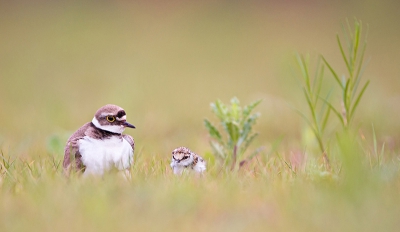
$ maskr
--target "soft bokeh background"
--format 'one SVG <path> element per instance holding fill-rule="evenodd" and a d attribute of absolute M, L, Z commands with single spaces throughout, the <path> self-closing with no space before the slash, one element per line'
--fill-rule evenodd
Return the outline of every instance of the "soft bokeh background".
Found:
<path fill-rule="evenodd" d="M 122 1 L 1 1 L 0 9 L 0 147 L 5 154 L 16 157 L 22 157 L 49 151 L 58 160 L 62 159 L 62 147 L 70 134 L 86 122 L 91 120 L 96 110 L 103 105 L 111 103 L 119 105 L 127 111 L 128 119 L 138 129 L 125 131 L 136 139 L 137 153 L 144 157 L 155 157 L 165 160 L 166 167 L 172 149 L 178 146 L 188 146 L 201 155 L 209 152 L 207 133 L 203 125 L 203 118 L 214 120 L 209 104 L 217 99 L 227 102 L 235 95 L 245 104 L 258 99 L 265 99 L 256 110 L 262 113 L 255 130 L 261 133 L 256 145 L 268 145 L 284 134 L 283 148 L 286 152 L 302 150 L 305 145 L 301 143 L 305 123 L 290 106 L 305 110 L 306 104 L 296 79 L 295 52 L 315 57 L 322 53 L 343 75 L 345 71 L 335 39 L 336 34 L 342 35 L 340 23 L 356 18 L 362 20 L 364 31 L 369 30 L 366 58 L 371 58 L 363 80 L 371 79 L 371 83 L 360 105 L 356 120 L 361 132 L 370 140 L 373 123 L 380 144 L 387 143 L 390 150 L 397 151 L 400 137 L 400 64 L 400 2 L 391 0 L 379 1 L 187 1 Z M 272 211 L 260 209 L 260 219 L 269 214 L 284 218 L 302 214 L 294 209 L 280 213 L 277 204 L 293 206 L 282 198 L 276 203 L 276 195 L 291 194 L 278 187 L 266 195 Z M 321 211 L 314 211 L 307 201 L 299 203 L 295 199 L 307 199 L 308 192 L 301 190 L 299 198 L 288 198 L 315 216 L 315 227 L 303 222 L 301 217 L 293 222 L 299 230 L 320 229 Z M 222 199 L 229 190 L 219 193 L 216 180 L 202 191 L 211 192 Z M 281 221 L 271 218 L 272 228 L 294 229 Z M 148 186 L 138 191 L 144 195 L 155 189 Z M 53 190 L 44 190 L 37 195 L 52 196 Z M 137 204 L 151 200 L 145 197 L 134 199 Z M 236 193 L 228 199 L 235 201 L 244 196 Z M 241 192 L 246 187 L 239 184 L 231 188 Z M 50 150 L 48 143 L 56 143 L 60 149 Z M 122 199 L 129 199 L 131 192 L 125 189 Z M 212 197 L 205 198 L 195 195 L 204 202 L 213 201 Z M 216 208 L 222 212 L 226 209 L 215 201 Z M 222 222 L 236 220 L 228 215 Z M 63 192 L 62 188 L 55 191 L 57 198 Z M 168 211 L 168 205 L 161 205 L 161 209 Z M 259 196 L 269 187 L 262 187 Z M 358 210 L 371 209 L 365 205 Z M 347 219 L 344 214 L 336 220 Z M 161 203 L 166 199 L 158 198 L 157 203 Z M 198 210 L 200 202 L 192 206 Z M 251 204 L 259 205 L 256 198 Z M 104 195 L 104 199 L 111 199 L 110 195 Z M 158 212 L 156 206 L 150 213 Z M 243 206 L 235 205 L 237 211 Z M 384 207 L 376 212 L 385 212 Z M 91 196 L 91 190 L 84 196 Z M 15 209 L 9 202 L 10 210 Z M 358 212 L 351 208 L 348 212 Z M 44 214 L 49 213 L 42 208 Z"/>
<path fill-rule="evenodd" d="M 207 1 L 197 2 L 175 1 L 152 1 L 140 2 L 118 1 L 78 1 L 69 3 L 40 1 L 15 1 L 11 3 L 2 3 L 0 9 L 0 119 L 0 141 L 14 147 L 19 147 L 25 143 L 54 134 L 70 133 L 92 118 L 95 111 L 104 104 L 113 103 L 127 109 L 129 121 L 138 127 L 135 131 L 126 131 L 136 138 L 138 145 L 150 153 L 159 153 L 180 145 L 191 146 L 200 153 L 207 151 L 207 139 L 202 120 L 206 117 L 212 119 L 209 103 L 218 99 L 228 102 L 235 95 L 245 104 L 260 98 L 265 100 L 258 109 L 262 114 L 257 129 L 265 140 L 271 140 L 284 133 L 288 138 L 298 136 L 304 123 L 289 106 L 304 107 L 305 102 L 296 82 L 295 53 L 309 53 L 313 58 L 322 53 L 338 69 L 345 73 L 335 38 L 337 33 L 341 34 L 340 24 L 348 18 L 352 21 L 354 17 L 362 20 L 365 28 L 369 27 L 367 57 L 371 59 L 364 77 L 372 82 L 361 105 L 359 115 L 363 115 L 363 122 L 369 129 L 372 122 L 380 134 L 397 138 L 400 124 L 397 119 L 400 112 L 400 65 L 400 15 L 398 11 L 400 4 L 395 1 L 349 1 L 338 3 L 314 1 L 253 1 L 249 2 Z"/>

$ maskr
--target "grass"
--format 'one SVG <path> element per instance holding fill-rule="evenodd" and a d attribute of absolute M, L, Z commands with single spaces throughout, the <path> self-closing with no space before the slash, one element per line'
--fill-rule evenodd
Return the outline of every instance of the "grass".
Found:
<path fill-rule="evenodd" d="M 397 231 L 400 226 L 400 207 L 398 199 L 400 187 L 399 133 L 400 129 L 398 100 L 399 84 L 398 55 L 394 48 L 400 39 L 395 27 L 400 18 L 393 3 L 382 2 L 372 8 L 365 6 L 358 8 L 342 3 L 341 7 L 319 6 L 318 10 L 305 3 L 291 7 L 280 3 L 275 6 L 242 4 L 183 3 L 160 6 L 152 3 L 73 4 L 63 5 L 46 3 L 36 6 L 13 3 L 2 4 L 0 46 L 0 231 L 218 231 Z M 365 58 L 373 57 L 363 77 L 371 81 L 351 121 L 354 127 L 351 135 L 330 133 L 325 134 L 329 142 L 332 172 L 327 172 L 321 161 L 318 145 L 307 139 L 306 123 L 287 107 L 289 101 L 300 109 L 308 109 L 301 91 L 286 70 L 293 52 L 320 51 L 332 67 L 347 71 L 334 37 L 341 19 L 353 14 L 370 24 L 369 43 Z M 74 130 L 91 119 L 98 108 L 108 102 L 121 105 L 137 129 L 128 131 L 136 140 L 135 164 L 132 168 L 132 180 L 126 181 L 112 174 L 101 179 L 63 178 L 60 164 L 66 140 Z M 253 129 L 260 134 L 251 146 L 266 149 L 237 171 L 221 170 L 212 153 L 202 119 L 213 117 L 208 105 L 216 99 L 226 102 L 235 95 L 244 103 L 264 99 L 254 111 L 262 113 Z M 209 168 L 202 179 L 189 176 L 175 177 L 169 167 L 170 153 L 176 146 L 186 146 L 206 159 Z M 336 121 L 326 125 L 327 132 L 341 123 Z M 333 78 L 325 78 L 329 84 L 338 85 Z M 336 92 L 332 92 L 332 100 L 341 95 Z"/>
<path fill-rule="evenodd" d="M 143 153 L 139 154 L 132 172 L 133 179 L 127 182 L 118 176 L 108 175 L 101 179 L 64 178 L 60 169 L 50 156 L 28 160 L 15 160 L 3 159 L 1 181 L 1 231 L 47 231 L 51 230 L 66 231 L 100 231 L 119 230 L 123 231 L 140 230 L 151 231 L 168 230 L 221 231 L 241 231 L 245 230 L 260 231 L 270 230 L 285 231 L 336 231 L 341 230 L 392 231 L 399 226 L 398 214 L 400 210 L 396 202 L 399 186 L 399 165 L 390 162 L 371 169 L 361 170 L 367 172 L 362 175 L 358 172 L 352 174 L 354 179 L 345 179 L 350 176 L 334 178 L 322 175 L 309 161 L 294 172 L 279 158 L 275 156 L 267 157 L 265 162 L 261 160 L 252 163 L 238 173 L 218 172 L 212 165 L 204 178 L 195 178 L 191 176 L 176 177 L 172 173 L 166 160 L 159 161 L 152 158 L 144 158 Z M 294 164 L 285 158 L 287 163 Z"/>

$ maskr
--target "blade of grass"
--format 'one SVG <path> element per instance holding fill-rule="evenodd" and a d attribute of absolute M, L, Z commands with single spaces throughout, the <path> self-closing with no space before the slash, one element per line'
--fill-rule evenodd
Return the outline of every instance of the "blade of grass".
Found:
<path fill-rule="evenodd" d="M 349 35 L 351 40 L 349 40 L 350 42 L 353 38 L 353 36 L 351 26 L 349 22 L 348 18 L 346 18 L 346 23 L 348 28 L 348 32 L 347 32 Z"/>
<path fill-rule="evenodd" d="M 349 119 L 353 119 L 352 118 L 357 107 L 364 93 L 370 82 L 369 79 L 365 84 L 361 91 L 360 92 L 350 112 L 350 116 Z"/>
<path fill-rule="evenodd" d="M 383 157 L 385 148 L 385 143 L 383 143 L 382 146 L 381 150 L 380 155 L 381 156 Z"/>
<path fill-rule="evenodd" d="M 357 21 L 355 21 L 355 32 L 354 36 L 353 45 L 354 45 L 352 53 L 353 53 L 353 64 L 354 66 L 357 59 L 358 50 L 360 37 L 361 25 L 361 23 Z"/>
<path fill-rule="evenodd" d="M 341 26 L 342 32 L 345 38 L 345 41 L 348 49 L 349 45 L 350 47 L 349 41 L 350 41 L 348 37 L 346 29 L 343 22 L 342 21 Z"/>
<path fill-rule="evenodd" d="M 320 110 L 320 114 L 319 114 L 321 118 L 320 119 L 321 121 L 324 117 L 324 116 L 326 108 L 327 107 L 325 102 L 323 102 L 323 103 Z M 326 99 L 328 101 L 330 97 L 333 90 L 331 89 L 333 88 L 331 88 L 328 93 L 326 97 L 323 99 Z M 317 96 L 320 101 L 320 95 Z"/>
<path fill-rule="evenodd" d="M 318 97 L 319 96 L 321 91 L 322 85 L 324 74 L 324 66 L 321 66 L 321 69 L 318 77 L 317 77 L 319 81 L 319 84 L 317 89 L 315 90 L 317 91 L 313 91 L 315 96 L 315 100 L 314 104 L 316 107 L 317 103 Z"/>
<path fill-rule="evenodd" d="M 379 156 L 378 155 L 377 148 L 377 142 L 376 135 L 373 123 L 372 125 L 373 139 L 373 146 L 375 155 Z"/>
<path fill-rule="evenodd" d="M 280 160 L 286 164 L 286 165 L 292 173 L 296 175 L 296 172 L 293 170 L 291 165 L 285 160 L 284 160 L 278 152 L 276 152 L 277 155 Z"/>
<path fill-rule="evenodd" d="M 353 60 L 352 55 L 353 45 L 352 40 L 353 42 L 353 36 L 351 27 L 349 22 L 347 18 L 346 21 L 348 29 L 348 32 L 346 33 L 348 33 L 350 37 L 348 42 L 349 44 L 348 50 L 349 54 L 349 63 L 351 68 L 353 66 L 352 62 Z"/>
<path fill-rule="evenodd" d="M 358 88 L 358 87 L 361 77 L 363 74 L 370 60 L 370 59 L 367 60 L 365 64 L 363 64 L 364 57 L 364 53 L 366 49 L 366 44 L 364 44 L 363 50 L 362 52 L 360 61 L 358 66 L 358 70 L 357 70 L 355 78 L 356 78 L 353 89 L 353 96 L 354 96 Z"/>
<path fill-rule="evenodd" d="M 342 116 L 329 102 L 321 97 L 321 101 L 322 99 L 335 114 L 339 119 L 343 127 L 345 127 L 345 124 Z"/>
<path fill-rule="evenodd" d="M 319 80 L 318 77 L 320 77 L 319 73 L 320 75 L 320 71 L 321 59 L 322 58 L 318 57 L 315 71 L 314 78 L 312 85 L 312 92 L 313 92 L 317 91 L 315 89 L 317 85 L 318 82 L 319 84 Z"/>
<path fill-rule="evenodd" d="M 345 88 L 343 92 L 343 101 L 345 106 L 346 112 L 349 112 L 349 104 L 350 106 L 349 98 L 350 98 L 348 94 L 349 90 L 350 83 L 351 79 L 349 79 L 351 78 L 347 79 L 345 86 Z"/>
<path fill-rule="evenodd" d="M 330 114 L 331 109 L 329 107 L 326 111 L 326 112 L 321 128 L 321 132 L 322 134 L 325 130 Z"/>
<path fill-rule="evenodd" d="M 306 71 L 304 67 L 302 56 L 300 54 L 296 54 L 297 62 L 298 65 L 301 71 L 303 77 L 306 82 Z"/>
<path fill-rule="evenodd" d="M 340 80 L 337 74 L 336 73 L 326 60 L 321 54 L 321 56 L 324 62 L 327 66 L 328 68 L 331 72 L 337 82 L 342 89 L 344 89 L 344 86 L 342 85 Z"/>
<path fill-rule="evenodd" d="M 309 93 L 311 90 L 310 77 L 309 75 L 307 62 L 305 61 L 304 56 L 301 56 L 300 54 L 299 58 L 300 60 L 298 61 L 300 66 L 301 66 L 302 73 L 305 81 L 306 82 L 306 86 Z"/>
<path fill-rule="evenodd" d="M 313 106 L 310 98 L 307 93 L 305 89 L 303 88 L 304 93 L 306 97 L 307 101 L 308 104 L 312 115 L 313 121 L 314 119 L 315 128 L 317 132 L 318 135 L 320 135 L 320 131 L 318 122 L 315 111 L 315 107 Z"/>
<path fill-rule="evenodd" d="M 345 62 L 347 68 L 350 74 L 352 72 L 351 68 L 345 54 L 340 40 L 339 35 L 337 35 L 337 40 L 341 53 L 342 57 Z"/>
<path fill-rule="evenodd" d="M 328 107 L 325 111 L 326 106 L 327 108 L 327 103 L 326 105 L 325 101 L 321 109 L 321 116 L 322 116 L 324 115 L 323 112 L 325 112 L 325 116 L 326 117 L 323 117 L 322 122 L 321 129 L 321 133 L 324 133 L 326 127 L 330 114 L 331 109 Z M 326 99 L 327 102 L 328 100 L 329 99 L 332 92 L 332 88 L 328 93 L 325 99 Z"/>

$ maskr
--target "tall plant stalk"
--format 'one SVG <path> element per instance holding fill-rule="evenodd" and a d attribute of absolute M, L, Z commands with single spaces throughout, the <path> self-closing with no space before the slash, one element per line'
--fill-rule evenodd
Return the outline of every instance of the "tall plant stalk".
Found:
<path fill-rule="evenodd" d="M 347 27 L 342 24 L 342 29 L 345 37 L 346 47 L 343 46 L 338 34 L 337 36 L 337 40 L 344 63 L 345 63 L 348 74 L 347 75 L 343 75 L 341 79 L 337 73 L 323 56 L 321 55 L 323 61 L 326 65 L 335 79 L 341 90 L 342 94 L 341 105 L 342 103 L 342 112 L 334 108 L 333 105 L 327 102 L 329 107 L 333 110 L 340 121 L 343 128 L 347 130 L 351 125 L 354 118 L 355 112 L 359 104 L 362 97 L 370 82 L 369 80 L 364 84 L 360 91 L 358 91 L 361 78 L 365 70 L 367 63 L 364 63 L 364 57 L 367 44 L 366 40 L 367 34 L 362 42 L 362 22 L 355 19 L 353 33 L 349 21 L 346 21 Z"/>
<path fill-rule="evenodd" d="M 357 108 L 363 95 L 369 84 L 369 79 L 359 91 L 361 78 L 366 66 L 364 62 L 364 56 L 366 48 L 366 36 L 362 42 L 362 26 L 361 21 L 355 20 L 353 32 L 347 20 L 347 30 L 342 23 L 342 27 L 347 47 L 346 51 L 338 34 L 337 41 L 340 52 L 348 73 L 347 75 L 343 75 L 341 79 L 335 70 L 322 55 L 319 55 L 315 73 L 312 77 L 310 73 L 309 59 L 301 55 L 297 55 L 297 61 L 302 75 L 303 93 L 306 99 L 309 111 L 309 116 L 299 111 L 300 114 L 305 120 L 311 129 L 316 139 L 324 161 L 326 169 L 330 170 L 331 166 L 328 155 L 327 142 L 325 139 L 326 127 L 332 112 L 339 119 L 341 126 L 344 130 L 349 130 Z M 337 106 L 330 100 L 332 89 L 323 94 L 322 88 L 325 74 L 324 72 L 326 66 L 339 86 L 341 93 L 341 106 Z"/>

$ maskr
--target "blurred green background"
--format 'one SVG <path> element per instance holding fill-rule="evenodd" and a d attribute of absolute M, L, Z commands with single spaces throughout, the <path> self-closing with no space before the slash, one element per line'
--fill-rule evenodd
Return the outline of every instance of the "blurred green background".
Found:
<path fill-rule="evenodd" d="M 345 73 L 335 38 L 337 33 L 341 34 L 340 23 L 355 17 L 363 21 L 364 30 L 369 27 L 367 57 L 371 59 L 363 79 L 371 79 L 371 84 L 361 104 L 358 115 L 363 126 L 370 129 L 373 122 L 379 135 L 389 137 L 394 141 L 399 139 L 400 91 L 400 26 L 399 1 L 343 1 L 339 2 L 317 1 L 158 1 L 72 1 L 67 3 L 59 1 L 13 1 L 0 4 L 0 141 L 3 146 L 23 151 L 29 149 L 29 144 L 54 134 L 69 134 L 91 119 L 98 108 L 109 103 L 120 105 L 127 111 L 129 121 L 138 127 L 135 131 L 127 130 L 137 141 L 137 145 L 149 153 L 169 153 L 174 147 L 185 145 L 200 153 L 209 150 L 206 133 L 202 121 L 205 117 L 213 119 L 208 104 L 218 98 L 226 102 L 235 95 L 245 104 L 257 99 L 265 99 L 258 109 L 263 114 L 256 129 L 261 135 L 260 144 L 272 140 L 283 134 L 289 139 L 298 137 L 304 123 L 290 105 L 302 109 L 306 104 L 296 80 L 295 53 L 309 53 L 313 58 L 321 53 L 338 69 Z"/>
<path fill-rule="evenodd" d="M 400 120 L 400 2 L 395 0 L 375 1 L 184 1 L 122 1 L 0 1 L 0 150 L 2 157 L 13 157 L 0 162 L 0 227 L 2 231 L 101 231 L 137 229 L 143 231 L 263 231 L 267 228 L 276 231 L 398 231 L 400 207 L 398 203 L 400 171 L 399 160 Z M 366 139 L 361 151 L 352 148 L 349 139 L 346 149 L 339 151 L 344 159 L 335 161 L 335 175 L 327 175 L 306 152 L 312 145 L 303 142 L 307 140 L 306 124 L 292 107 L 308 112 L 307 105 L 299 84 L 295 58 L 296 53 L 309 54 L 313 61 L 322 53 L 340 75 L 346 73 L 335 37 L 337 33 L 343 38 L 340 25 L 348 18 L 351 24 L 354 17 L 362 21 L 364 31 L 369 30 L 366 58 L 370 60 L 362 81 L 372 80 L 355 116 L 357 137 Z M 204 117 L 216 123 L 209 104 L 219 98 L 226 103 L 236 95 L 244 106 L 259 98 L 264 100 L 255 110 L 262 113 L 254 129 L 261 134 L 253 146 L 270 145 L 280 137 L 284 138 L 277 154 L 262 156 L 266 159 L 238 173 L 219 173 L 212 164 L 203 179 L 174 178 L 168 166 L 171 150 L 179 146 L 187 146 L 197 153 L 210 157 L 207 132 L 203 125 Z M 128 120 L 138 128 L 125 131 L 134 137 L 137 145 L 133 180 L 127 183 L 110 176 L 96 181 L 81 179 L 65 180 L 57 163 L 62 160 L 65 141 L 79 127 L 92 119 L 97 109 L 110 102 L 126 109 Z M 378 152 L 385 143 L 381 158 L 373 149 L 372 124 L 376 132 Z M 297 174 L 288 168 L 285 160 L 299 168 Z M 334 92 L 331 99 L 340 99 L 339 92 Z"/>

